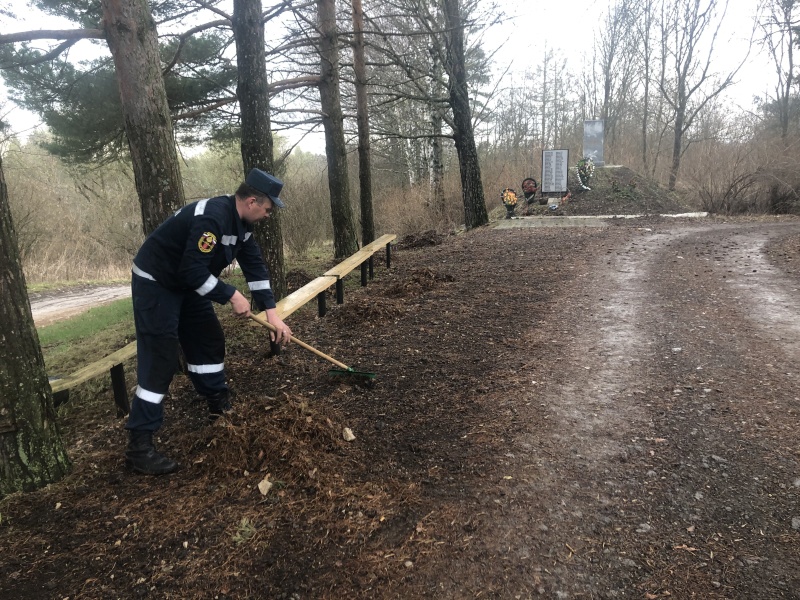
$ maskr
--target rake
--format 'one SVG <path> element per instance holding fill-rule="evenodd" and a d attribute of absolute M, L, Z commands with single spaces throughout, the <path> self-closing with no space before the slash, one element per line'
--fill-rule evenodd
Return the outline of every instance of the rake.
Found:
<path fill-rule="evenodd" d="M 368 372 L 360 371 L 354 369 L 293 336 L 289 336 L 289 341 L 293 342 L 323 359 L 339 367 L 339 369 L 329 369 L 329 375 L 339 377 L 351 377 L 360 380 L 370 382 L 375 379 L 376 374 Z M 264 318 L 251 313 L 250 318 L 271 331 L 277 334 L 277 329 Z"/>

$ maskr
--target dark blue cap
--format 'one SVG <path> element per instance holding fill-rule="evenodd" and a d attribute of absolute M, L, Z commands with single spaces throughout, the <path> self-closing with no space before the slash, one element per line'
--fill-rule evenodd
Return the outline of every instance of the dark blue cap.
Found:
<path fill-rule="evenodd" d="M 248 173 L 245 182 L 246 184 L 269 197 L 277 208 L 282 208 L 286 205 L 278 198 L 283 186 L 283 182 L 271 175 L 259 169 L 255 168 Z"/>

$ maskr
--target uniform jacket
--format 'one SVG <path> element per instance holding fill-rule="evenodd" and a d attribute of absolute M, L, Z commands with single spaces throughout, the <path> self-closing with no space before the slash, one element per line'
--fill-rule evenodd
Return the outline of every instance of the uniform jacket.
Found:
<path fill-rule="evenodd" d="M 270 284 L 270 275 L 254 237 L 252 225 L 243 222 L 237 213 L 235 196 L 222 196 L 190 203 L 177 211 L 148 236 L 134 259 L 133 271 L 138 275 L 156 281 L 165 288 L 175 291 L 194 291 L 198 294 L 220 304 L 227 303 L 237 289 L 219 279 L 220 273 L 236 259 L 243 272 L 256 303 L 261 310 L 276 307 Z"/>

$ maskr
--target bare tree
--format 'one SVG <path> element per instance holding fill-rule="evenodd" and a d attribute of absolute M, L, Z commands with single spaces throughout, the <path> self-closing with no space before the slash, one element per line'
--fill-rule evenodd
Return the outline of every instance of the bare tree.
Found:
<path fill-rule="evenodd" d="M 675 190 L 682 157 L 687 145 L 686 136 L 697 117 L 708 104 L 732 84 L 746 57 L 733 69 L 720 75 L 711 70 L 721 25 L 726 13 L 728 4 L 727 0 L 663 0 L 660 28 L 661 42 L 661 71 L 660 92 L 673 111 L 673 132 L 672 159 L 669 178 L 669 190 Z"/>
<path fill-rule="evenodd" d="M 533 146 L 542 146 L 540 131 L 540 113 L 542 108 L 537 98 L 541 91 L 540 80 L 542 72 L 538 71 L 527 71 L 517 78 L 510 79 L 510 85 L 498 98 L 493 117 L 494 144 L 521 158 L 528 163 L 536 161 L 532 152 Z"/>
<path fill-rule="evenodd" d="M 607 139 L 613 152 L 618 131 L 618 123 L 624 118 L 634 82 L 634 74 L 637 67 L 631 57 L 635 55 L 636 39 L 628 34 L 636 20 L 634 0 L 619 0 L 610 7 L 603 20 L 599 34 L 595 41 L 594 47 L 600 73 L 602 89 L 602 98 L 600 116 L 603 120 Z"/>
<path fill-rule="evenodd" d="M 792 88 L 795 82 L 793 53 L 797 40 L 797 30 L 799 23 L 794 11 L 797 6 L 796 0 L 768 0 L 767 12 L 760 25 L 763 35 L 761 43 L 768 48 L 773 61 L 777 77 L 775 92 L 782 138 L 786 140 L 790 119 L 790 103 Z"/>
<path fill-rule="evenodd" d="M 652 29 L 654 21 L 653 6 L 653 0 L 640 0 L 638 16 L 634 21 L 634 25 L 639 48 L 637 54 L 641 60 L 635 62 L 640 70 L 640 80 L 642 84 L 641 135 L 641 157 L 643 171 L 648 172 L 648 142 L 651 96 L 651 78 L 652 60 L 654 52 L 652 34 Z"/>
<path fill-rule="evenodd" d="M 480 108 L 475 91 L 488 80 L 488 61 L 478 42 L 467 44 L 468 35 L 479 41 L 480 34 L 496 15 L 477 14 L 477 3 L 472 0 L 394 0 L 392 9 L 370 19 L 369 23 L 375 34 L 372 38 L 372 60 L 379 75 L 374 78 L 373 94 L 377 97 L 371 115 L 376 117 L 376 133 L 381 147 L 394 154 L 395 162 L 406 166 L 405 174 L 412 185 L 427 178 L 430 183 L 430 198 L 437 203 L 442 199 L 442 168 L 445 149 L 439 141 L 449 136 L 454 140 L 460 168 L 466 226 L 473 227 L 480 223 L 485 209 L 474 131 L 475 123 L 480 117 Z"/>
<path fill-rule="evenodd" d="M 334 231 L 334 252 L 336 258 L 344 258 L 358 249 L 358 242 L 351 205 L 347 161 L 347 152 L 344 134 L 344 120 L 341 104 L 339 80 L 339 55 L 335 0 L 317 0 L 320 62 L 320 78 L 319 87 L 324 129 L 330 193 L 331 209 Z"/>
<path fill-rule="evenodd" d="M 427 101 L 431 135 L 428 141 L 429 149 L 428 160 L 429 182 L 429 201 L 437 208 L 440 215 L 446 214 L 444 190 L 444 176 L 445 168 L 444 164 L 443 131 L 445 106 L 438 99 L 444 97 L 442 65 L 437 52 L 431 51 L 430 79 L 428 85 Z"/>
<path fill-rule="evenodd" d="M 551 83 L 548 79 L 550 72 L 550 66 L 554 59 L 554 53 L 552 49 L 548 49 L 545 45 L 545 49 L 542 56 L 542 62 L 537 72 L 541 73 L 540 112 L 541 124 L 540 128 L 542 147 L 548 147 L 548 133 L 552 128 L 548 127 L 549 123 L 547 117 L 549 110 L 551 87 Z"/>
<path fill-rule="evenodd" d="M 375 238 L 375 232 L 373 212 L 371 165 L 371 153 L 367 83 L 364 34 L 364 18 L 361 0 L 351 0 L 352 5 L 354 73 L 356 96 L 358 136 L 359 172 L 362 244 L 371 243 Z"/>
<path fill-rule="evenodd" d="M 563 133 L 563 120 L 567 112 L 572 100 L 567 98 L 565 92 L 571 87 L 569 81 L 571 76 L 567 68 L 566 57 L 557 57 L 555 51 L 551 48 L 546 48 L 542 55 L 542 61 L 535 71 L 534 79 L 535 83 L 534 97 L 537 105 L 531 108 L 534 114 L 538 114 L 539 122 L 539 137 L 541 146 L 550 148 L 559 147 Z"/>

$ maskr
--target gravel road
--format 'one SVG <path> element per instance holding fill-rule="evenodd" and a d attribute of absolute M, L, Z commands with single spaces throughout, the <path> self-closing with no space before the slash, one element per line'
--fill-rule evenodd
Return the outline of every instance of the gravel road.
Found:
<path fill-rule="evenodd" d="M 51 324 L 79 314 L 95 306 L 102 305 L 121 298 L 130 297 L 130 284 L 121 285 L 82 286 L 61 290 L 52 290 L 47 292 L 31 294 L 30 300 L 34 323 L 39 327 Z"/>

